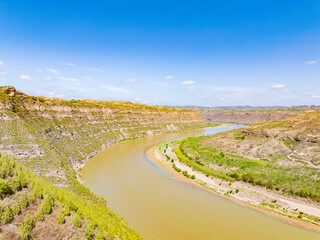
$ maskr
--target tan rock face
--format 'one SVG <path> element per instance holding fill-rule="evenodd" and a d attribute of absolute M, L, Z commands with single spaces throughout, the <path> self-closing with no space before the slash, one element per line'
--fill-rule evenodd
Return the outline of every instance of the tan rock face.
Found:
<path fill-rule="evenodd" d="M 16 96 L 16 92 L 17 92 L 15 88 L 13 87 L 6 87 L 2 90 L 11 97 Z"/>
<path fill-rule="evenodd" d="M 172 109 L 164 107 L 154 107 L 126 102 L 78 101 L 69 101 L 39 97 L 33 97 L 17 91 L 12 87 L 0 88 L 0 92 L 4 92 L 7 94 L 0 99 L 0 152 L 4 152 L 12 156 L 19 161 L 24 163 L 41 174 L 47 176 L 52 176 L 51 180 L 58 185 L 65 179 L 62 173 L 55 177 L 51 174 L 53 169 L 57 170 L 61 173 L 76 170 L 82 165 L 84 160 L 90 158 L 102 148 L 125 138 L 134 138 L 174 131 L 206 124 L 199 112 L 177 109 Z"/>
<path fill-rule="evenodd" d="M 207 139 L 205 142 L 208 146 L 217 147 L 222 149 L 228 152 L 235 153 L 244 157 L 256 159 L 264 158 L 267 159 L 271 159 L 276 156 L 286 156 L 280 164 L 289 165 L 300 165 L 306 164 L 313 168 L 320 169 L 320 114 L 319 112 L 307 113 L 301 113 L 297 116 L 285 120 L 266 123 L 255 125 L 245 129 L 241 129 L 233 132 L 217 135 Z"/>

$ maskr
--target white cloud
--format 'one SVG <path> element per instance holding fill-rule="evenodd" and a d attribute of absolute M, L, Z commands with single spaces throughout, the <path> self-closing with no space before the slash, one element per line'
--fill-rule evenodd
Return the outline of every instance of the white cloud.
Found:
<path fill-rule="evenodd" d="M 140 98 L 136 98 L 133 100 L 138 101 L 142 101 L 142 99 Z"/>
<path fill-rule="evenodd" d="M 125 89 L 112 86 L 106 85 L 102 85 L 100 86 L 106 89 L 111 91 L 124 93 L 128 94 L 129 92 L 129 91 Z"/>
<path fill-rule="evenodd" d="M 319 61 L 317 60 L 312 60 L 305 62 L 305 64 L 315 64 Z"/>
<path fill-rule="evenodd" d="M 84 77 L 84 79 L 92 81 L 90 80 L 94 80 L 93 79 L 92 77 Z"/>
<path fill-rule="evenodd" d="M 285 88 L 285 85 L 283 84 L 276 84 L 269 87 L 273 89 L 278 89 Z"/>
<path fill-rule="evenodd" d="M 42 69 L 38 69 L 35 71 L 39 72 L 43 72 L 43 70 Z"/>
<path fill-rule="evenodd" d="M 45 77 L 44 76 L 43 81 L 51 81 L 52 79 L 52 77 Z"/>
<path fill-rule="evenodd" d="M 169 75 L 164 78 L 168 80 L 170 80 L 174 78 L 170 75 Z"/>
<path fill-rule="evenodd" d="M 4 62 L 0 60 L 0 66 L 4 65 Z"/>
<path fill-rule="evenodd" d="M 69 66 L 74 66 L 72 67 L 78 66 L 76 64 L 65 62 L 67 63 L 63 63 L 64 65 Z"/>
<path fill-rule="evenodd" d="M 0 76 L 5 76 L 9 73 L 6 72 L 0 72 Z"/>
<path fill-rule="evenodd" d="M 312 98 L 320 98 L 320 95 L 314 95 L 312 96 L 310 97 Z"/>
<path fill-rule="evenodd" d="M 136 81 L 136 79 L 132 78 L 124 81 L 121 82 L 124 83 L 135 83 Z"/>
<path fill-rule="evenodd" d="M 59 73 L 59 71 L 55 69 L 49 68 L 46 70 L 52 73 Z"/>
<path fill-rule="evenodd" d="M 60 80 L 73 81 L 74 82 L 79 80 L 75 78 L 63 77 L 59 77 Z"/>
<path fill-rule="evenodd" d="M 22 75 L 19 77 L 23 80 L 34 80 L 34 78 L 30 76 L 26 75 Z"/>
<path fill-rule="evenodd" d="M 99 72 L 103 73 L 106 72 L 106 71 L 102 69 L 92 68 L 82 68 L 85 70 L 90 71 Z"/>
<path fill-rule="evenodd" d="M 180 83 L 182 84 L 180 85 L 192 85 L 196 83 L 193 81 L 184 81 Z"/>

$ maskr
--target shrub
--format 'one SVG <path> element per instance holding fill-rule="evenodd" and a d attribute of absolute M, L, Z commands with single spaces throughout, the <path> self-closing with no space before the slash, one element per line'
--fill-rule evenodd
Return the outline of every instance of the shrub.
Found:
<path fill-rule="evenodd" d="M 93 230 L 89 225 L 86 229 L 85 234 L 85 236 L 88 240 L 92 240 L 94 236 L 94 234 Z"/>
<path fill-rule="evenodd" d="M 76 214 L 72 221 L 73 225 L 78 228 L 80 228 L 82 225 L 80 217 L 79 218 L 78 214 Z"/>
<path fill-rule="evenodd" d="M 22 209 L 27 207 L 28 205 L 28 200 L 26 196 L 27 195 L 21 194 L 19 198 L 19 204 Z"/>
<path fill-rule="evenodd" d="M 105 240 L 106 236 L 103 231 L 99 231 L 96 237 L 96 240 Z"/>
<path fill-rule="evenodd" d="M 69 203 L 70 210 L 76 212 L 78 208 L 71 200 Z"/>
<path fill-rule="evenodd" d="M 27 196 L 28 203 L 31 204 L 35 202 L 36 198 L 34 194 L 32 193 L 34 192 L 30 192 Z"/>
<path fill-rule="evenodd" d="M 50 214 L 52 210 L 53 204 L 53 200 L 50 196 L 46 196 L 43 200 L 41 204 L 41 211 L 45 214 Z"/>
<path fill-rule="evenodd" d="M 12 209 L 12 213 L 14 216 L 19 214 L 21 211 L 20 205 L 18 203 L 14 203 L 12 206 L 11 211 Z"/>
<path fill-rule="evenodd" d="M 59 225 L 60 224 L 64 224 L 65 222 L 65 216 L 63 212 L 63 210 L 60 210 L 58 214 L 56 215 L 56 219 Z"/>
<path fill-rule="evenodd" d="M 38 221 L 43 221 L 44 219 L 44 215 L 42 211 L 41 212 L 41 208 L 42 207 L 38 208 L 35 214 L 35 219 Z"/>
<path fill-rule="evenodd" d="M 173 162 L 172 168 L 173 166 L 173 169 L 177 171 L 177 172 L 181 172 L 181 169 L 177 167 L 176 166 Z"/>
<path fill-rule="evenodd" d="M 233 179 L 239 180 L 239 174 L 235 172 L 232 172 L 230 175 L 230 177 L 235 178 Z"/>
<path fill-rule="evenodd" d="M 69 216 L 70 214 L 70 207 L 67 205 L 65 205 L 63 209 L 63 212 L 65 216 Z"/>
<path fill-rule="evenodd" d="M 33 194 L 36 196 L 34 197 L 41 198 L 42 198 L 42 193 L 41 189 L 37 183 L 33 189 Z"/>
<path fill-rule="evenodd" d="M 244 174 L 242 177 L 242 179 L 244 182 L 253 183 L 254 179 L 253 181 L 253 176 L 250 174 Z"/>
<path fill-rule="evenodd" d="M 11 221 L 13 218 L 12 212 L 10 208 L 7 206 L 2 207 L 0 210 L 1 210 L 0 214 L 1 212 L 0 217 L 1 223 L 4 224 L 11 222 Z"/>
<path fill-rule="evenodd" d="M 18 175 L 18 180 L 22 189 L 23 188 L 26 186 L 26 180 L 25 176 L 21 170 Z"/>
<path fill-rule="evenodd" d="M 7 195 L 11 194 L 12 191 L 7 180 L 1 179 L 0 180 L 0 195 Z"/>
<path fill-rule="evenodd" d="M 182 172 L 185 177 L 190 178 L 190 176 L 187 171 L 184 171 Z"/>
<path fill-rule="evenodd" d="M 11 180 L 11 187 L 13 191 L 21 190 L 21 186 L 20 182 L 16 176 L 14 176 Z"/>
<path fill-rule="evenodd" d="M 31 230 L 33 229 L 35 225 L 34 221 L 31 217 L 29 211 L 28 211 L 23 221 L 19 226 L 19 228 L 18 233 L 21 238 L 25 240 L 29 239 L 29 235 Z"/>
<path fill-rule="evenodd" d="M 193 175 L 192 174 L 191 179 L 195 179 L 195 175 Z"/>

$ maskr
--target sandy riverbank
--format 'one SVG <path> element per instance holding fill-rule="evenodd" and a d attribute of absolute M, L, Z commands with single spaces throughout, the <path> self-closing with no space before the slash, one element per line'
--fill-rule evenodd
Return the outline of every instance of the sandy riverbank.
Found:
<path fill-rule="evenodd" d="M 172 167 L 172 163 L 166 160 L 166 158 L 163 154 L 158 145 L 147 150 L 146 154 L 148 158 L 182 181 L 188 182 L 213 193 L 221 196 L 244 206 L 249 207 L 286 222 L 290 224 L 320 232 L 320 226 L 315 224 L 310 220 L 306 218 L 300 220 L 300 219 L 295 216 L 297 212 L 302 212 L 309 215 L 320 217 L 320 208 L 314 203 L 308 203 L 307 200 L 293 197 L 284 196 L 274 191 L 270 191 L 264 188 L 253 186 L 249 184 L 241 182 L 235 182 L 231 184 L 218 178 L 208 177 L 201 173 L 196 171 L 185 165 L 180 163 L 172 150 L 172 144 L 167 149 L 166 154 L 170 156 L 170 158 L 174 160 L 175 165 L 183 171 L 187 171 L 191 175 L 195 175 L 195 181 L 185 177 L 180 173 L 176 172 Z"/>

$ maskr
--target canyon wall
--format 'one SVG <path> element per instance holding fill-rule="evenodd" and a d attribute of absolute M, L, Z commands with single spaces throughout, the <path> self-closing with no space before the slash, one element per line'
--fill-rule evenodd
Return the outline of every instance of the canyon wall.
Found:
<path fill-rule="evenodd" d="M 0 92 L 0 152 L 6 153 L 30 168 L 36 173 L 45 177 L 58 186 L 79 188 L 79 184 L 75 180 L 76 172 L 83 164 L 85 160 L 93 156 L 101 149 L 118 141 L 123 140 L 181 130 L 187 128 L 199 127 L 205 124 L 205 120 L 198 112 L 180 109 L 173 109 L 165 107 L 155 107 L 127 102 L 115 102 L 84 100 L 75 100 L 67 101 L 60 99 L 53 99 L 42 97 L 32 97 L 16 90 L 12 87 L 1 87 Z"/>

